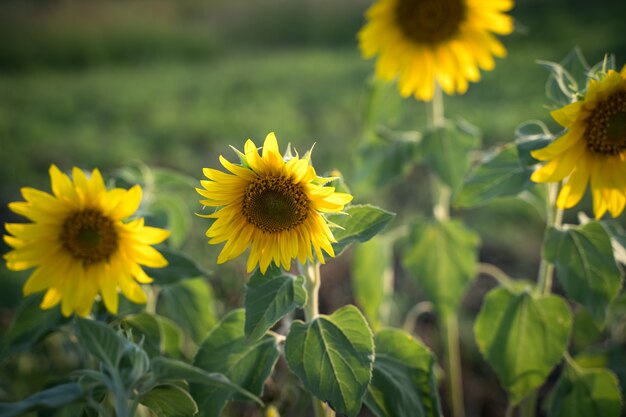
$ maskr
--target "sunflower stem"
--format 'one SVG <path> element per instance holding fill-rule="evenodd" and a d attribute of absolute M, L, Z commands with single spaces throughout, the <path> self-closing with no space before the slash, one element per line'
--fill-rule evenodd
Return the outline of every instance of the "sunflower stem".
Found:
<path fill-rule="evenodd" d="M 453 417 L 464 417 L 464 405 L 460 351 L 460 345 L 457 313 L 453 312 L 446 317 L 444 321 L 443 340 L 446 353 L 446 370 L 448 394 Z M 450 202 L 452 193 L 450 187 L 435 175 L 431 175 L 431 189 L 433 205 L 433 215 L 435 219 L 442 222 L 450 219 Z M 442 91 L 439 85 L 435 84 L 433 99 L 430 107 L 430 128 L 438 128 L 444 125 L 444 107 Z"/>
<path fill-rule="evenodd" d="M 446 351 L 446 361 L 448 390 L 453 417 L 464 417 L 464 403 L 462 383 L 462 377 L 460 351 L 458 320 L 458 315 L 455 313 L 450 313 L 445 320 L 445 336 L 444 340 Z"/>
<path fill-rule="evenodd" d="M 306 274 L 306 283 L 307 301 L 304 307 L 305 319 L 308 323 L 313 320 L 319 315 L 319 305 L 318 301 L 319 297 L 320 279 L 320 262 L 315 262 L 317 263 L 307 265 Z"/>
<path fill-rule="evenodd" d="M 306 278 L 305 287 L 307 294 L 307 301 L 304 307 L 305 320 L 309 322 L 315 319 L 319 316 L 319 290 L 321 282 L 320 263 L 317 262 L 313 264 L 307 264 L 306 269 Z M 313 395 L 311 395 L 315 417 L 334 417 L 335 415 L 334 411 L 328 407 L 325 403 L 318 399 Z"/>
<path fill-rule="evenodd" d="M 430 127 L 435 128 L 443 126 L 445 121 L 444 112 L 443 94 L 440 86 L 435 82 L 433 97 L 430 108 Z"/>
<path fill-rule="evenodd" d="M 552 228 L 560 228 L 563 220 L 563 210 L 557 207 L 556 203 L 560 185 L 560 183 L 548 183 L 547 188 L 548 192 L 546 204 L 546 223 L 545 234 Z M 551 293 L 552 284 L 554 272 L 554 265 L 542 257 L 539 269 L 537 283 L 537 291 L 541 294 L 547 295 Z M 534 417 L 536 411 L 538 396 L 536 389 L 520 404 L 520 413 L 522 417 Z"/>

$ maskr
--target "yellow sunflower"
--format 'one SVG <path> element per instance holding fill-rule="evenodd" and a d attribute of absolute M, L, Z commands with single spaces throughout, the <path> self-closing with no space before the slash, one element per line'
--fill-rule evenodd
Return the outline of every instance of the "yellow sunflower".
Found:
<path fill-rule="evenodd" d="M 531 179 L 536 182 L 557 182 L 567 178 L 558 196 L 557 206 L 561 208 L 571 208 L 581 200 L 589 182 L 593 199 L 593 208 L 596 218 L 600 218 L 607 211 L 614 217 L 618 216 L 624 209 L 626 202 L 626 66 L 619 73 L 610 69 L 602 80 L 590 80 L 584 99 L 565 106 L 550 113 L 552 117 L 561 125 L 567 129 L 566 133 L 544 148 L 533 152 L 532 156 L 541 161 L 549 161 L 533 173 Z"/>
<path fill-rule="evenodd" d="M 336 188 L 324 185 L 333 178 L 318 177 L 313 167 L 309 163 L 310 151 L 302 158 L 295 156 L 285 161 L 280 153 L 274 132 L 266 136 L 261 157 L 254 143 L 249 139 L 245 144 L 244 153 L 239 153 L 243 165 L 234 165 L 220 155 L 220 162 L 231 174 L 208 168 L 202 171 L 209 180 L 200 181 L 203 188 L 196 191 L 206 199 L 199 201 L 205 206 L 220 208 L 212 214 L 204 216 L 215 220 L 206 233 L 210 244 L 226 243 L 218 257 L 218 263 L 223 263 L 238 256 L 250 247 L 247 269 L 250 273 L 258 263 L 263 274 L 272 262 L 289 270 L 292 259 L 297 257 L 301 263 L 313 259 L 312 247 L 319 261 L 324 262 L 323 249 L 330 257 L 335 255 L 331 244 L 335 239 L 322 213 L 342 211 L 345 204 L 353 200 L 350 194 L 334 192 Z"/>
<path fill-rule="evenodd" d="M 432 99 L 436 82 L 446 94 L 465 93 L 468 87 L 468 81 L 477 82 L 480 78 L 479 68 L 491 71 L 495 65 L 493 56 L 504 57 L 507 51 L 494 34 L 507 35 L 513 31 L 513 19 L 504 13 L 513 7 L 513 0 L 379 0 L 366 11 L 367 22 L 358 34 L 360 49 L 367 59 L 379 55 L 376 64 L 376 77 L 383 80 L 392 80 L 398 77 L 400 94 L 405 97 L 412 95 L 421 100 L 428 101 Z"/>
<path fill-rule="evenodd" d="M 4 236 L 4 241 L 14 249 L 4 255 L 8 269 L 17 271 L 35 268 L 22 289 L 25 295 L 47 290 L 40 308 L 47 309 L 61 303 L 61 312 L 66 317 L 75 312 L 79 315 L 88 316 L 96 297 L 99 293 L 108 311 L 115 314 L 118 308 L 118 288 L 130 300 L 136 303 L 146 303 L 146 296 L 138 283 L 145 284 L 152 282 L 140 265 L 151 267 L 165 267 L 168 261 L 151 245 L 162 242 L 169 236 L 169 232 L 162 229 L 144 226 L 144 218 L 123 222 L 138 209 L 142 196 L 142 189 L 137 185 L 128 190 L 117 188 L 107 191 L 100 172 L 95 168 L 89 178 L 78 168 L 73 168 L 73 181 L 52 164 L 50 171 L 52 194 L 28 187 L 20 189 L 25 201 L 9 203 L 9 208 L 14 212 L 29 219 L 33 223 L 8 223 L 4 225 L 9 234 Z"/>

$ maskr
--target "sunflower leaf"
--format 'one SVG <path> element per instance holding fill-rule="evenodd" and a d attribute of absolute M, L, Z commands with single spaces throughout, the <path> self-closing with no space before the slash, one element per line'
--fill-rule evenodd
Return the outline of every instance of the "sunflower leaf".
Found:
<path fill-rule="evenodd" d="M 409 334 L 399 329 L 384 329 L 375 335 L 376 356 L 373 368 L 373 377 L 365 397 L 365 403 L 370 410 L 379 417 L 438 417 L 442 415 L 439 398 L 436 378 L 434 370 L 435 359 L 433 354 L 418 341 Z"/>
<path fill-rule="evenodd" d="M 154 279 L 154 283 L 158 285 L 163 285 L 172 284 L 182 280 L 196 278 L 209 275 L 211 274 L 204 270 L 195 263 L 192 259 L 181 253 L 169 249 L 161 245 L 158 249 L 168 262 L 168 265 L 163 268 L 145 268 L 147 275 Z"/>
<path fill-rule="evenodd" d="M 83 346 L 95 357 L 112 369 L 116 369 L 124 351 L 125 339 L 105 324 L 94 320 L 90 320 L 77 317 L 76 321 L 79 330 L 78 335 Z"/>
<path fill-rule="evenodd" d="M 245 308 L 245 333 L 252 341 L 259 338 L 284 316 L 298 307 L 302 307 L 306 303 L 307 295 L 304 286 L 304 276 L 295 276 L 283 273 L 271 276 L 263 275 L 258 268 L 251 277 L 246 287 L 244 304 Z"/>
<path fill-rule="evenodd" d="M 330 214 L 327 216 L 329 221 L 341 227 L 332 231 L 336 240 L 332 245 L 336 256 L 337 256 L 352 243 L 359 242 L 365 242 L 383 230 L 386 226 L 395 216 L 395 214 L 371 205 L 353 205 L 345 208 L 345 214 Z"/>
<path fill-rule="evenodd" d="M 581 417 L 592 416 L 617 417 L 621 415 L 622 401 L 619 383 L 615 375 L 607 369 L 587 369 L 581 368 L 574 363 L 568 362 L 563 371 L 552 393 L 548 406 L 548 417 Z"/>
<path fill-rule="evenodd" d="M 374 349 L 372 333 L 365 319 L 356 307 L 348 305 L 328 316 L 322 315 L 307 323 L 299 321 L 293 322 L 285 343 L 285 354 L 288 366 L 300 379 L 306 388 L 322 401 L 326 401 L 335 410 L 350 417 L 356 416 L 361 408 L 363 397 L 371 380 Z"/>
<path fill-rule="evenodd" d="M 261 395 L 265 381 L 270 374 L 279 356 L 279 352 L 275 338 L 267 335 L 258 340 L 252 341 L 246 338 L 244 331 L 245 314 L 243 308 L 231 312 L 213 329 L 202 343 L 194 359 L 193 365 L 209 373 L 222 373 L 232 382 L 255 395 Z M 198 415 L 202 417 L 217 417 L 228 400 L 233 399 L 247 399 L 231 388 L 192 383 L 189 390 L 199 406 L 200 411 Z"/>
<path fill-rule="evenodd" d="M 417 284 L 425 291 L 429 300 L 433 302 L 439 314 L 444 316 L 456 310 L 469 282 L 474 278 L 477 259 L 477 251 L 479 243 L 479 237 L 460 222 L 455 220 L 439 221 L 434 220 L 417 223 L 411 233 L 410 246 L 404 250 L 403 264 Z"/>
<path fill-rule="evenodd" d="M 21 401 L 14 403 L 0 403 L 0 415 L 4 417 L 15 417 L 24 415 L 25 413 L 39 409 L 55 409 L 78 400 L 82 395 L 82 391 L 79 384 L 75 383 L 67 383 L 52 387 L 34 394 Z"/>
<path fill-rule="evenodd" d="M 521 165 L 516 144 L 508 144 L 489 155 L 466 177 L 463 184 L 455 196 L 454 205 L 461 207 L 472 207 L 484 204 L 494 199 L 514 196 L 532 187 L 534 183 L 529 179 L 534 169 Z"/>
<path fill-rule="evenodd" d="M 518 404 L 527 395 L 542 384 L 562 358 L 567 346 L 572 325 L 572 318 L 568 305 L 562 298 L 552 295 L 538 295 L 529 288 L 508 288 L 500 287 L 491 291 L 486 297 L 474 326 L 474 334 L 480 351 L 488 363 L 493 367 L 502 385 L 509 393 L 513 404 Z"/>
<path fill-rule="evenodd" d="M 461 183 L 469 167 L 469 161 L 468 154 L 476 145 L 478 141 L 478 133 L 462 127 L 450 121 L 446 121 L 444 125 L 439 127 L 433 128 L 425 132 L 420 146 L 425 162 L 441 179 L 445 183 L 454 191 Z"/>
<path fill-rule="evenodd" d="M 373 328 L 377 329 L 380 321 L 385 322 L 388 315 L 389 308 L 382 308 L 383 306 L 388 307 L 390 300 L 385 299 L 386 294 L 391 292 L 392 288 L 384 288 L 393 282 L 393 260 L 391 242 L 383 236 L 378 236 L 365 243 L 356 245 L 353 255 L 352 283 L 356 302 L 364 313 Z"/>
<path fill-rule="evenodd" d="M 65 322 L 68 319 L 63 318 L 60 312 L 59 308 L 44 310 L 40 308 L 42 298 L 42 294 L 36 294 L 25 298 L 21 303 L 16 311 L 10 326 L 0 341 L 0 362 L 8 355 L 28 349 L 46 334 Z"/>
<path fill-rule="evenodd" d="M 158 417 L 186 417 L 194 415 L 199 411 L 197 405 L 189 393 L 185 390 L 177 386 L 172 385 L 168 386 L 160 386 L 153 389 L 143 396 L 140 402 L 147 407 Z"/>
<path fill-rule="evenodd" d="M 157 305 L 157 313 L 162 316 L 169 318 L 175 322 L 190 335 L 195 342 L 200 342 L 205 338 L 208 332 L 217 322 L 217 315 L 215 309 L 215 302 L 212 288 L 204 278 L 199 278 L 181 281 L 172 285 L 163 286 L 159 294 Z"/>
<path fill-rule="evenodd" d="M 587 308 L 597 323 L 602 324 L 605 319 L 608 305 L 617 295 L 622 284 L 622 278 L 614 257 L 610 237 L 602 225 L 596 222 L 590 222 L 585 225 L 565 230 L 550 229 L 547 233 L 543 248 L 544 257 L 549 261 L 555 264 L 558 278 L 566 291 L 567 295 Z"/>

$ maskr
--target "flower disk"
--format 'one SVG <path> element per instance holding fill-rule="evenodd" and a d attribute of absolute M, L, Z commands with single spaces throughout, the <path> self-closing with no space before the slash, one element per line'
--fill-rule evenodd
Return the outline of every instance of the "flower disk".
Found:
<path fill-rule="evenodd" d="M 567 130 L 565 134 L 543 149 L 534 151 L 532 155 L 539 160 L 548 162 L 534 172 L 531 179 L 536 182 L 556 182 L 567 179 L 558 196 L 557 207 L 568 208 L 575 206 L 581 199 L 589 182 L 592 194 L 595 217 L 599 219 L 607 211 L 615 218 L 623 211 L 626 204 L 626 65 L 620 73 L 610 69 L 604 79 L 589 81 L 584 99 L 565 106 L 551 113 L 554 119 Z"/>
<path fill-rule="evenodd" d="M 218 208 L 213 214 L 201 216 L 216 219 L 206 232 L 210 244 L 226 243 L 218 256 L 218 263 L 223 263 L 240 255 L 249 247 L 250 251 L 247 264 L 248 273 L 260 264 L 261 273 L 265 273 L 271 261 L 289 270 L 292 259 L 297 258 L 303 263 L 308 259 L 313 261 L 313 248 L 319 262 L 324 262 L 323 249 L 329 256 L 334 256 L 332 244 L 335 240 L 322 213 L 339 212 L 353 198 L 349 194 L 335 192 L 334 187 L 324 185 L 333 178 L 319 178 L 309 162 L 309 152 L 302 158 L 297 156 L 285 161 L 280 153 L 275 135 L 271 133 L 266 136 L 261 157 L 254 143 L 250 139 L 245 143 L 244 153 L 240 155 L 243 165 L 235 165 L 220 157 L 221 163 L 231 174 L 208 168 L 203 169 L 208 180 L 201 180 L 203 189 L 197 188 L 198 193 L 204 197 L 200 202 L 205 206 Z"/>
<path fill-rule="evenodd" d="M 378 0 L 366 13 L 367 22 L 358 35 L 360 48 L 366 59 L 379 55 L 376 64 L 376 77 L 383 80 L 392 80 L 398 77 L 400 93 L 405 97 L 412 95 L 421 100 L 428 101 L 432 99 L 436 82 L 447 94 L 466 93 L 469 81 L 476 82 L 480 79 L 479 68 L 490 71 L 495 65 L 493 56 L 504 57 L 507 51 L 494 34 L 504 35 L 512 33 L 513 23 L 512 18 L 504 13 L 513 7 L 513 0 Z"/>
<path fill-rule="evenodd" d="M 9 203 L 9 207 L 12 211 L 29 219 L 33 223 L 8 223 L 4 225 L 9 234 L 4 236 L 5 242 L 14 249 L 3 256 L 9 269 L 17 271 L 36 268 L 30 276 L 23 289 L 25 295 L 46 290 L 41 307 L 47 309 L 61 303 L 61 312 L 66 317 L 75 312 L 84 317 L 90 313 L 96 296 L 100 294 L 108 311 L 115 314 L 118 308 L 118 289 L 130 300 L 136 303 L 146 303 L 146 296 L 138 283 L 145 284 L 152 282 L 140 266 L 163 267 L 167 265 L 165 258 L 150 245 L 162 242 L 169 236 L 169 232 L 162 229 L 144 226 L 143 218 L 126 222 L 122 221 L 137 211 L 143 193 L 138 185 L 128 190 L 117 188 L 107 191 L 100 173 L 96 168 L 89 178 L 78 168 L 73 168 L 73 181 L 53 164 L 49 170 L 53 194 L 30 188 L 22 188 L 22 195 L 26 201 Z"/>

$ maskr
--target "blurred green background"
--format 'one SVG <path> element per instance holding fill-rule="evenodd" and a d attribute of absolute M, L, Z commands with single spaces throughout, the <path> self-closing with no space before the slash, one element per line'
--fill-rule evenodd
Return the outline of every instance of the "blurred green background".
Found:
<path fill-rule="evenodd" d="M 234 160 L 229 144 L 241 149 L 247 137 L 260 144 L 268 131 L 275 131 L 282 148 L 290 141 L 301 152 L 315 144 L 313 161 L 319 172 L 340 169 L 349 185 L 356 178 L 355 153 L 363 137 L 373 62 L 361 59 L 355 37 L 371 0 L 180 0 L 175 2 L 162 0 L 0 0 L 0 219 L 2 223 L 19 219 L 7 210 L 7 202 L 20 200 L 19 188 L 26 185 L 49 190 L 48 167 L 53 163 L 68 171 L 73 165 L 86 169 L 100 168 L 107 175 L 138 160 L 152 167 L 172 168 L 200 180 L 202 167 L 217 167 L 220 153 Z M 445 97 L 447 117 L 462 117 L 482 130 L 484 148 L 513 141 L 515 126 L 528 119 L 540 119 L 557 131 L 547 112 L 544 86 L 548 74 L 534 60 L 559 61 L 578 45 L 591 65 L 601 60 L 606 52 L 615 53 L 619 67 L 626 62 L 625 1 L 615 0 L 592 2 L 580 0 L 520 0 L 511 13 L 516 21 L 516 33 L 502 39 L 510 54 L 462 97 Z M 532 207 L 504 201 L 479 209 L 456 212 L 482 236 L 481 260 L 495 263 L 513 275 L 532 279 L 536 272 L 543 229 L 542 219 Z M 424 171 L 409 172 L 401 187 L 363 190 L 355 201 L 375 203 L 390 211 L 428 210 L 427 190 L 422 190 Z M 466 384 L 471 408 L 485 415 L 497 415 L 501 405 L 482 400 L 500 388 L 474 350 L 467 354 Z M 348 262 L 337 259 L 326 267 L 327 280 L 322 287 L 322 309 L 328 311 L 351 301 Z M 0 328 L 5 327 L 17 302 L 24 276 L 1 269 Z M 244 274 L 224 271 L 212 282 L 226 309 L 241 304 Z M 425 125 L 425 104 L 405 99 L 391 128 L 420 129 Z M 473 317 L 489 284 L 480 279 L 466 298 L 465 308 Z M 398 291 L 398 311 L 403 312 L 420 297 L 409 283 L 409 291 Z M 197 251 L 212 268 L 218 249 L 204 244 Z M 191 211 L 201 210 L 191 186 L 185 194 Z M 419 333 L 436 349 L 436 340 L 427 322 Z M 463 339 L 472 343 L 470 322 L 461 330 Z M 205 241 L 203 233 L 194 229 L 194 243 Z M 472 384 L 474 378 L 488 378 L 489 385 Z"/>

